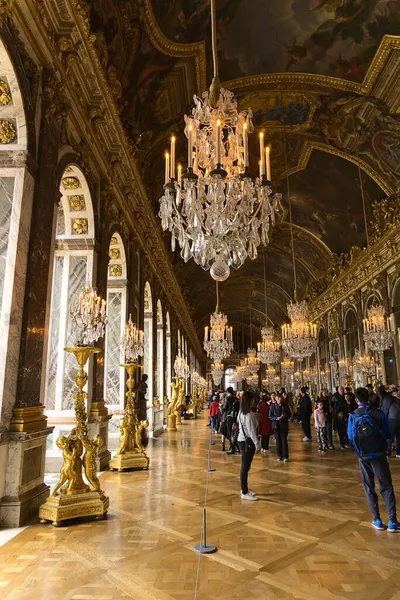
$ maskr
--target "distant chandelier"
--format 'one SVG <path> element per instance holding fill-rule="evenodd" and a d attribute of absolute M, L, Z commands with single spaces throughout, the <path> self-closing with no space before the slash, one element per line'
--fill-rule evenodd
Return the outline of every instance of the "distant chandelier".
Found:
<path fill-rule="evenodd" d="M 257 373 L 253 373 L 246 378 L 247 384 L 251 387 L 258 387 L 259 378 Z"/>
<path fill-rule="evenodd" d="M 289 358 L 290 357 L 285 357 L 285 359 L 280 363 L 282 376 L 291 376 L 294 372 L 294 361 Z"/>
<path fill-rule="evenodd" d="M 247 355 L 246 362 L 248 370 L 251 373 L 249 374 L 253 373 L 258 370 L 259 366 L 259 359 L 257 356 L 257 352 L 256 348 L 250 347 L 247 350 Z"/>
<path fill-rule="evenodd" d="M 360 352 L 357 352 L 354 357 L 354 364 L 357 371 L 362 373 L 365 375 L 373 375 L 376 371 L 376 366 L 374 358 L 370 353 L 361 354 Z"/>
<path fill-rule="evenodd" d="M 385 308 L 380 304 L 375 304 L 369 308 L 367 314 L 368 314 L 367 318 L 363 319 L 363 333 L 364 340 L 369 350 L 372 351 L 383 352 L 388 349 L 393 345 L 393 338 L 394 336 L 390 324 L 390 319 L 385 316 Z"/>
<path fill-rule="evenodd" d="M 129 315 L 129 319 L 125 326 L 124 334 L 123 335 L 121 344 L 123 349 L 125 353 L 125 360 L 128 362 L 137 362 L 139 357 L 144 355 L 144 332 L 138 329 L 134 323 L 132 322 L 131 315 Z"/>
<path fill-rule="evenodd" d="M 174 367 L 175 373 L 178 378 L 181 378 L 186 380 L 189 376 L 190 370 L 189 366 L 187 363 L 185 358 L 179 354 L 176 358 L 174 363 Z"/>
<path fill-rule="evenodd" d="M 219 385 L 224 374 L 224 371 L 223 364 L 219 362 L 214 362 L 212 365 L 211 370 L 211 374 L 215 385 Z"/>
<path fill-rule="evenodd" d="M 175 166 L 176 138 L 172 135 L 170 153 L 165 154 L 165 178 L 164 193 L 160 200 L 159 216 L 163 230 L 171 232 L 171 246 L 173 252 L 178 242 L 183 260 L 187 263 L 191 258 L 205 270 L 209 270 L 214 280 L 224 281 L 230 276 L 230 266 L 237 268 L 242 266 L 247 257 L 255 260 L 259 244 L 269 244 L 269 228 L 275 224 L 275 214 L 281 211 L 281 194 L 274 194 L 271 189 L 270 148 L 264 146 L 264 133 L 259 133 L 260 153 L 259 177 L 255 177 L 249 170 L 248 134 L 254 132 L 251 109 L 238 112 L 237 102 L 232 92 L 220 87 L 217 61 L 215 0 L 211 0 L 212 47 L 214 66 L 214 75 L 210 90 L 203 93 L 201 98 L 194 96 L 194 107 L 191 115 L 185 115 L 185 126 L 184 133 L 188 140 L 188 168 L 183 174 L 181 165 Z"/>
<path fill-rule="evenodd" d="M 219 363 L 224 359 L 230 356 L 233 349 L 233 334 L 232 327 L 227 326 L 228 321 L 227 316 L 219 311 L 218 281 L 216 285 L 217 295 L 216 311 L 210 316 L 210 327 L 206 326 L 204 334 L 204 348 L 208 357 L 214 361 Z"/>
<path fill-rule="evenodd" d="M 292 357 L 301 360 L 312 355 L 316 348 L 317 344 L 317 325 L 309 322 L 309 309 L 306 301 L 287 304 L 288 313 L 291 323 L 282 325 L 282 345 L 285 351 Z"/>
<path fill-rule="evenodd" d="M 272 385 L 274 381 L 276 374 L 275 368 L 271 366 L 267 368 L 265 372 L 265 379 L 269 385 Z"/>
<path fill-rule="evenodd" d="M 258 358 L 261 363 L 268 365 L 278 362 L 280 355 L 280 351 L 281 343 L 274 339 L 274 329 L 271 327 L 265 327 L 261 329 L 262 341 L 257 343 L 258 349 Z"/>

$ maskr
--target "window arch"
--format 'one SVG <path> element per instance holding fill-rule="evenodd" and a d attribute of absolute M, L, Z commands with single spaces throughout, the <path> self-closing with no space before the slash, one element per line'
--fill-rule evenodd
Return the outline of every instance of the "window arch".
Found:
<path fill-rule="evenodd" d="M 148 395 L 147 399 L 151 406 L 153 399 L 153 313 L 152 290 L 149 282 L 146 282 L 144 290 L 144 373 L 148 375 L 148 390 L 147 388 Z"/>
<path fill-rule="evenodd" d="M 53 267 L 50 284 L 51 290 L 49 329 L 44 397 L 45 408 L 56 416 L 61 411 L 72 411 L 74 406 L 73 394 L 75 390 L 76 363 L 72 353 L 64 353 L 64 348 L 75 343 L 75 335 L 72 328 L 73 324 L 69 316 L 69 311 L 72 301 L 87 284 L 92 285 L 93 270 L 94 238 L 95 234 L 92 200 L 84 173 L 75 165 L 71 164 L 65 169 L 60 182 L 61 199 L 57 211 Z"/>
<path fill-rule="evenodd" d="M 172 377 L 172 368 L 171 333 L 170 315 L 168 311 L 166 314 L 166 375 L 166 387 L 167 385 L 166 394 L 170 400 Z"/>
<path fill-rule="evenodd" d="M 161 403 L 163 402 L 164 390 L 164 323 L 163 318 L 162 305 L 160 299 L 157 302 L 157 395 Z"/>
<path fill-rule="evenodd" d="M 125 248 L 120 233 L 114 233 L 110 240 L 109 251 L 109 260 L 107 280 L 107 308 L 108 324 L 106 329 L 105 348 L 105 363 L 104 394 L 106 405 L 118 409 L 124 407 L 125 392 L 124 388 L 125 376 L 120 364 L 124 361 L 124 355 L 121 346 L 121 342 L 127 315 L 127 272 Z"/>
<path fill-rule="evenodd" d="M 356 314 L 353 308 L 349 308 L 345 316 L 344 323 L 345 335 L 345 339 L 346 357 L 352 359 L 359 348 L 359 344 L 358 327 Z"/>

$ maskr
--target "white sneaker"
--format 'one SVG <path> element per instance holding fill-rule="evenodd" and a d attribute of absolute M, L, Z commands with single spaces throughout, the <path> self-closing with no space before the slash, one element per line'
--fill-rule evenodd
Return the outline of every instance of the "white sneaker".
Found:
<path fill-rule="evenodd" d="M 396 458 L 400 458 L 400 455 L 398 454 L 396 454 Z"/>
<path fill-rule="evenodd" d="M 304 442 L 311 441 L 311 439 L 305 436 L 302 441 Z"/>
<path fill-rule="evenodd" d="M 256 493 L 252 490 L 249 488 L 248 490 L 248 494 L 253 495 L 251 496 L 256 496 Z"/>
<path fill-rule="evenodd" d="M 256 496 L 249 493 L 245 494 L 241 493 L 241 499 L 245 500 L 256 501 L 259 499 Z"/>

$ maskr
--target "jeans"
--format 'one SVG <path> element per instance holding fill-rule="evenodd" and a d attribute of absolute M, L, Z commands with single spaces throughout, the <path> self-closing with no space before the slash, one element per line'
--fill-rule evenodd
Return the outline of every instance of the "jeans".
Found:
<path fill-rule="evenodd" d="M 288 431 L 281 431 L 277 429 L 275 430 L 276 448 L 278 458 L 283 459 L 289 459 L 287 436 L 288 438 Z"/>
<path fill-rule="evenodd" d="M 389 418 L 389 423 L 391 431 L 391 439 L 388 440 L 388 450 L 389 456 L 391 453 L 393 441 L 396 445 L 396 455 L 400 455 L 400 422 L 396 420 L 390 419 Z"/>
<path fill-rule="evenodd" d="M 212 422 L 212 426 L 216 433 L 217 431 L 218 433 L 219 421 L 219 416 L 217 415 L 211 417 Z"/>
<path fill-rule="evenodd" d="M 269 444 L 270 436 L 269 434 L 265 436 L 262 436 L 261 439 L 261 448 L 264 450 L 268 450 L 269 448 Z"/>
<path fill-rule="evenodd" d="M 361 478 L 369 507 L 375 519 L 380 517 L 378 498 L 375 488 L 375 476 L 379 484 L 380 491 L 385 503 L 390 521 L 397 521 L 396 508 L 396 501 L 392 481 L 391 471 L 386 455 L 379 458 L 370 460 L 359 459 Z"/>
<path fill-rule="evenodd" d="M 334 446 L 333 441 L 333 424 L 332 419 L 328 419 L 326 424 L 327 436 L 329 447 L 333 447 Z"/>
<path fill-rule="evenodd" d="M 241 463 L 240 478 L 241 490 L 243 494 L 248 494 L 248 475 L 255 452 L 256 449 L 254 443 L 250 438 L 245 442 L 239 442 L 241 453 Z"/>
<path fill-rule="evenodd" d="M 308 414 L 305 414 L 301 415 L 301 421 L 303 429 L 305 436 L 309 439 L 311 439 L 311 434 L 310 415 Z"/>

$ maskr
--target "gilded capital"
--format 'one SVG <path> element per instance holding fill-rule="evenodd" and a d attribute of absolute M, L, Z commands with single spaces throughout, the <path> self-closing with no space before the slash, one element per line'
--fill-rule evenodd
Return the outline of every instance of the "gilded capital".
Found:
<path fill-rule="evenodd" d="M 9 144 L 16 141 L 17 134 L 15 125 L 11 121 L 4 119 L 0 119 L 0 144 Z"/>

